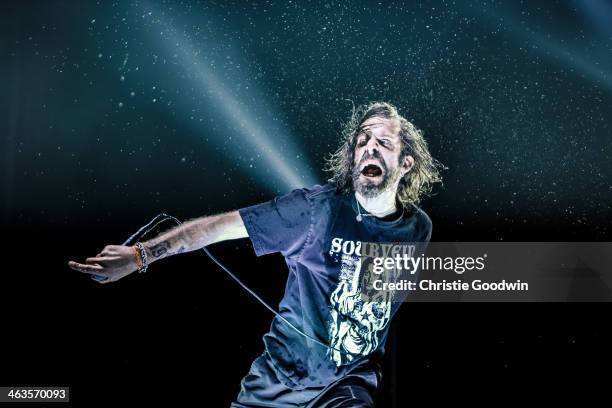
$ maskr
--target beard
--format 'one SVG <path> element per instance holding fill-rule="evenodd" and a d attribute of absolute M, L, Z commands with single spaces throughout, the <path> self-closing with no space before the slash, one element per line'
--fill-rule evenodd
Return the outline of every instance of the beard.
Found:
<path fill-rule="evenodd" d="M 394 167 L 390 171 L 379 153 L 375 152 L 375 154 L 371 156 L 367 154 L 361 159 L 359 163 L 353 167 L 352 176 L 353 189 L 358 192 L 364 197 L 368 198 L 372 198 L 377 196 L 388 189 L 390 186 L 394 185 L 400 176 L 400 171 L 399 167 Z M 377 163 L 382 170 L 381 176 L 375 178 L 365 177 L 360 169 L 361 169 L 361 165 L 366 159 L 377 159 Z"/>

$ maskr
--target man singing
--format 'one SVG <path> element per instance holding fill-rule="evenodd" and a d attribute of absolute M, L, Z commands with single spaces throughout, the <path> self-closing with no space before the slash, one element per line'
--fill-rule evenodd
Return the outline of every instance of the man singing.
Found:
<path fill-rule="evenodd" d="M 402 116 L 392 104 L 376 102 L 356 108 L 344 127 L 341 146 L 328 160 L 328 170 L 333 174 L 328 184 L 298 189 L 267 202 L 218 215 L 201 217 L 187 222 L 148 241 L 129 246 L 110 245 L 83 264 L 70 261 L 69 266 L 77 271 L 107 277 L 103 283 L 113 282 L 156 261 L 169 256 L 198 249 L 220 241 L 249 237 L 258 256 L 279 251 L 284 257 L 289 270 L 284 296 L 278 310 L 285 320 L 275 317 L 267 334 L 263 337 L 265 350 L 253 363 L 241 383 L 241 389 L 232 407 L 372 407 L 381 376 L 379 361 L 383 353 L 390 322 L 400 303 L 369 301 L 361 296 L 359 251 L 363 242 L 429 242 L 432 229 L 431 220 L 417 205 L 422 197 L 430 192 L 433 184 L 441 181 L 438 162 L 432 158 L 421 132 Z"/>

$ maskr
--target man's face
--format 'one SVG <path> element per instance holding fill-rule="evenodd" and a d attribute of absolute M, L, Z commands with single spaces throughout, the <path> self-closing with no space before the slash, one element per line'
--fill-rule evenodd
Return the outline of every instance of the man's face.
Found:
<path fill-rule="evenodd" d="M 399 160 L 402 144 L 399 134 L 400 125 L 397 120 L 378 117 L 372 117 L 363 122 L 358 133 L 354 151 L 353 180 L 354 189 L 366 197 L 373 197 L 390 188 L 396 189 L 402 176 L 408 172 L 414 163 L 414 159 L 408 155 L 400 165 Z"/>

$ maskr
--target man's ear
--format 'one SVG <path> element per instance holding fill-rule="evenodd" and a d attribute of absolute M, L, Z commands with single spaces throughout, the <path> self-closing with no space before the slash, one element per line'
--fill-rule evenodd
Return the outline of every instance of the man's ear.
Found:
<path fill-rule="evenodd" d="M 402 177 L 411 170 L 414 166 L 415 162 L 414 158 L 410 155 L 407 155 L 404 159 L 403 163 L 401 165 L 401 173 Z"/>

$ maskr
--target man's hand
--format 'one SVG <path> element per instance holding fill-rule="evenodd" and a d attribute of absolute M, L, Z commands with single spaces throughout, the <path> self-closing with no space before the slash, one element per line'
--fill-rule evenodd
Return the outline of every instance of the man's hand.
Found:
<path fill-rule="evenodd" d="M 157 237 L 142 243 L 147 253 L 147 265 L 169 256 L 200 249 L 208 245 L 221 241 L 248 237 L 248 232 L 237 209 L 223 214 L 201 217 L 184 223 L 163 233 Z M 85 264 L 69 261 L 68 266 L 77 271 L 93 275 L 94 279 L 101 283 L 107 283 L 116 281 L 134 272 L 138 269 L 134 247 L 119 245 L 108 245 L 95 257 L 87 258 Z M 96 276 L 100 276 L 100 281 Z"/>
<path fill-rule="evenodd" d="M 84 265 L 73 261 L 68 261 L 68 266 L 72 269 L 81 272 L 94 275 L 98 275 L 107 279 L 98 282 L 103 283 L 107 283 L 116 281 L 124 277 L 137 270 L 136 256 L 133 247 L 118 245 L 108 245 L 95 257 L 87 258 Z"/>

